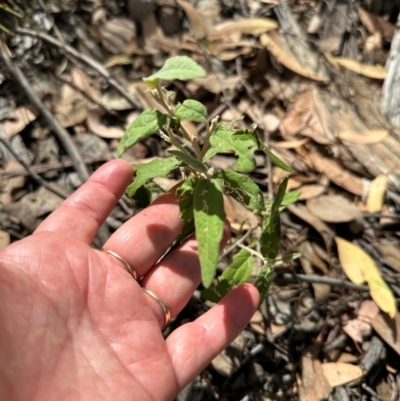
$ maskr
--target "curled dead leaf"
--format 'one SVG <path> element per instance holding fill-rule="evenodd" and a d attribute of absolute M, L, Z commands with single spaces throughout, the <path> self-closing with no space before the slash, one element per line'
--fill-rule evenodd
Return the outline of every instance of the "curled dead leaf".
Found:
<path fill-rule="evenodd" d="M 379 65 L 375 65 L 363 64 L 355 60 L 337 57 L 334 57 L 328 53 L 324 53 L 329 63 L 338 68 L 342 67 L 349 70 L 361 75 L 371 78 L 380 80 L 384 80 L 387 75 L 387 71 L 384 66 Z"/>
<path fill-rule="evenodd" d="M 14 111 L 12 120 L 6 120 L 3 124 L 3 129 L 8 139 L 9 139 L 20 132 L 30 123 L 36 119 L 39 113 L 33 108 L 29 106 L 23 106 L 18 108 Z"/>
<path fill-rule="evenodd" d="M 267 18 L 250 18 L 227 22 L 222 25 L 222 27 L 216 27 L 216 31 L 212 33 L 208 36 L 208 40 L 212 41 L 217 40 L 224 39 L 231 34 L 238 34 L 259 35 L 278 28 L 278 23 L 274 20 Z"/>
<path fill-rule="evenodd" d="M 348 142 L 357 144 L 366 145 L 374 144 L 382 142 L 389 134 L 387 130 L 369 130 L 364 132 L 344 131 L 337 132 L 337 136 L 340 140 Z"/>
<path fill-rule="evenodd" d="M 101 117 L 103 113 L 100 109 L 97 109 L 89 111 L 87 121 L 87 125 L 90 131 L 95 134 L 103 138 L 114 139 L 119 139 L 123 137 L 124 131 L 122 128 L 114 126 L 107 126 L 101 123 Z"/>
<path fill-rule="evenodd" d="M 292 71 L 306 78 L 320 82 L 326 82 L 330 79 L 326 76 L 322 76 L 318 75 L 312 71 L 307 70 L 300 65 L 294 58 L 278 45 L 273 40 L 268 34 L 264 34 L 260 36 L 260 41 L 263 46 L 275 57 L 277 61 Z"/>
<path fill-rule="evenodd" d="M 338 195 L 324 195 L 307 201 L 306 205 L 309 212 L 323 221 L 331 223 L 344 223 L 359 219 L 362 219 L 362 214 L 360 210 L 347 199 L 345 197 Z"/>

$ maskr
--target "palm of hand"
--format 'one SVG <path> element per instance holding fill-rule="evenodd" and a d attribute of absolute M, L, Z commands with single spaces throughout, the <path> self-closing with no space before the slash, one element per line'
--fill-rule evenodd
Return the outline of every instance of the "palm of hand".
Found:
<path fill-rule="evenodd" d="M 9 247 L 0 254 L 0 373 L 0 399 L 17 400 L 148 400 L 170 400 L 217 354 L 239 333 L 253 313 L 257 302 L 257 294 L 253 286 L 242 286 L 233 291 L 217 306 L 195 321 L 176 330 L 165 340 L 161 332 L 164 317 L 160 306 L 141 290 L 140 284 L 155 291 L 167 304 L 174 317 L 181 310 L 200 281 L 200 276 L 194 239 L 190 239 L 160 263 L 156 264 L 181 228 L 176 201 L 172 195 L 168 195 L 126 223 L 110 238 L 105 247 L 112 249 L 125 258 L 144 279 L 139 285 L 117 259 L 106 253 L 95 250 L 89 246 L 95 234 L 130 180 L 130 166 L 121 161 L 115 161 L 102 168 L 58 210 L 40 226 L 35 234 Z M 94 205 L 92 198 L 94 189 L 98 195 Z"/>

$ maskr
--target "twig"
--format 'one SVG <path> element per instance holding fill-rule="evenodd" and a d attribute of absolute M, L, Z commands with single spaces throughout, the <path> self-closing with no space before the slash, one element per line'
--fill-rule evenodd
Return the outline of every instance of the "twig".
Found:
<path fill-rule="evenodd" d="M 298 274 L 285 273 L 281 274 L 274 274 L 274 280 L 282 279 L 288 282 L 298 282 L 300 281 L 308 283 L 313 283 L 324 284 L 343 287 L 360 291 L 369 291 L 369 287 L 366 285 L 360 285 L 354 284 L 344 279 L 327 277 L 314 275 Z"/>
<path fill-rule="evenodd" d="M 92 58 L 82 54 L 72 47 L 68 45 L 64 45 L 56 39 L 50 35 L 41 32 L 37 32 L 28 28 L 21 28 L 21 27 L 16 30 L 17 33 L 24 34 L 34 37 L 39 38 L 53 45 L 58 48 L 65 53 L 86 64 L 92 68 L 105 78 L 108 83 L 123 97 L 134 107 L 141 112 L 144 108 L 124 89 L 122 85 L 118 83 L 102 65 Z"/>
<path fill-rule="evenodd" d="M 251 227 L 246 233 L 231 246 L 227 249 L 224 252 L 220 257 L 220 259 L 222 259 L 228 255 L 230 253 L 237 247 L 243 243 L 252 233 L 255 229 L 257 227 Z"/>
<path fill-rule="evenodd" d="M 49 125 L 53 130 L 55 134 L 60 141 L 71 158 L 81 181 L 84 182 L 89 178 L 89 172 L 80 155 L 79 152 L 68 133 L 42 102 L 33 90 L 25 76 L 18 66 L 14 64 L 6 52 L 4 43 L 0 43 L 0 54 L 7 68 L 25 92 L 25 93 L 34 106 L 38 109 Z"/>
<path fill-rule="evenodd" d="M 40 184 L 47 189 L 58 196 L 64 199 L 68 198 L 67 197 L 64 193 L 55 188 L 54 188 L 45 181 L 42 177 L 32 170 L 28 164 L 20 157 L 18 155 L 13 149 L 9 142 L 3 138 L 1 137 L 0 136 L 0 141 L 9 151 L 15 158 L 26 170 L 31 177 Z"/>

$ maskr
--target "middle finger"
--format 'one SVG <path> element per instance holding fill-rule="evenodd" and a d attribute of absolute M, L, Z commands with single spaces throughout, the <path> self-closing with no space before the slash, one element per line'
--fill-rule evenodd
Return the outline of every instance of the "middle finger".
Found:
<path fill-rule="evenodd" d="M 111 236 L 104 246 L 104 248 L 109 249 L 115 252 L 128 262 L 136 272 L 139 278 L 144 276 L 155 264 L 167 250 L 180 232 L 183 226 L 183 223 L 179 216 L 179 209 L 177 197 L 169 193 L 161 196 L 148 207 L 129 220 L 114 233 Z"/>

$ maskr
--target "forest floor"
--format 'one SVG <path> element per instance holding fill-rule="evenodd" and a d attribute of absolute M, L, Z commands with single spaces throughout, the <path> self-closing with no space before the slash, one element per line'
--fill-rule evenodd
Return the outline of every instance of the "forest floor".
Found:
<path fill-rule="evenodd" d="M 381 112 L 382 99 L 389 95 L 387 62 L 396 33 L 396 23 L 400 9 L 399 2 L 370 1 L 274 0 L 85 0 L 42 1 L 5 0 L 0 3 L 0 249 L 32 233 L 43 220 L 100 165 L 117 157 L 118 142 L 127 128 L 143 109 L 156 106 L 142 79 L 158 70 L 170 56 L 188 55 L 208 71 L 208 78 L 172 82 L 169 89 L 176 91 L 175 102 L 189 97 L 205 104 L 210 120 L 218 114 L 223 122 L 238 119 L 237 124 L 246 128 L 256 123 L 258 136 L 295 172 L 290 174 L 288 189 L 297 200 L 282 211 L 281 255 L 300 253 L 300 258 L 277 266 L 269 294 L 243 333 L 180 394 L 177 401 L 247 400 L 340 401 L 396 401 L 400 399 L 400 315 L 397 311 L 400 299 L 400 129 Z M 246 231 L 258 223 L 258 217 L 244 207 L 226 198 L 226 211 L 232 227 L 231 251 L 237 241 L 251 243 L 254 234 Z M 257 168 L 249 176 L 257 183 L 267 199 L 271 199 L 286 173 L 256 153 Z M 149 137 L 122 156 L 134 165 L 167 156 L 167 149 L 158 136 Z M 100 247 L 106 237 L 137 212 L 125 196 L 113 211 L 93 246 Z M 185 309 L 174 320 L 168 330 L 193 320 L 212 306 L 196 292 Z M 233 153 L 214 157 L 210 162 L 215 169 L 232 169 L 236 159 Z M 179 172 L 154 180 L 165 191 L 179 181 Z M 186 130 L 202 138 L 205 125 L 185 122 Z M 231 253 L 224 252 L 220 265 L 221 270 L 232 262 Z M 73 154 L 73 144 L 79 149 L 79 155 Z"/>

